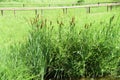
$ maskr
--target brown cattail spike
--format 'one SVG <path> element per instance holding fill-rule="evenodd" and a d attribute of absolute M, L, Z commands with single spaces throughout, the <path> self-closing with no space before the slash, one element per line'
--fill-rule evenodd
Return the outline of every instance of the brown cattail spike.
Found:
<path fill-rule="evenodd" d="M 57 20 L 57 24 L 59 24 L 59 20 Z"/>
<path fill-rule="evenodd" d="M 87 29 L 88 29 L 89 24 L 88 26 L 88 24 L 85 24 L 84 28 Z"/>
<path fill-rule="evenodd" d="M 41 30 L 44 26 L 44 21 L 42 19 L 41 24 L 40 28 L 41 26 Z"/>
<path fill-rule="evenodd" d="M 72 26 L 75 26 L 75 17 L 72 17 L 72 21 L 71 19 L 70 24 Z"/>
<path fill-rule="evenodd" d="M 50 25 L 52 25 L 52 21 L 50 21 Z"/>
<path fill-rule="evenodd" d="M 45 19 L 45 26 L 47 26 L 47 19 Z"/>

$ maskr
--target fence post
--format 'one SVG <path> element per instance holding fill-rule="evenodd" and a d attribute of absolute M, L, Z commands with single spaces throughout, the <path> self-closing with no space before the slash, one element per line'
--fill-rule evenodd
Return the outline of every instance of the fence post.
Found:
<path fill-rule="evenodd" d="M 16 13 L 16 12 L 14 9 L 14 17 Z"/>
<path fill-rule="evenodd" d="M 38 14 L 38 10 L 36 9 L 35 11 L 35 15 L 37 15 Z"/>
<path fill-rule="evenodd" d="M 43 15 L 43 9 L 41 9 L 41 15 Z"/>
<path fill-rule="evenodd" d="M 63 8 L 63 14 L 67 14 L 67 8 Z"/>
<path fill-rule="evenodd" d="M 66 15 L 67 13 L 67 8 L 65 9 L 66 11 Z"/>
<path fill-rule="evenodd" d="M 1 14 L 3 17 L 4 12 L 3 14 L 3 10 L 1 10 Z"/>
<path fill-rule="evenodd" d="M 87 13 L 90 13 L 91 12 L 90 7 L 87 7 Z"/>
<path fill-rule="evenodd" d="M 112 4 L 110 7 L 110 10 L 112 10 Z"/>
<path fill-rule="evenodd" d="M 65 12 L 64 7 L 63 9 L 63 15 Z"/>
<path fill-rule="evenodd" d="M 109 10 L 109 6 L 107 4 L 107 13 Z"/>

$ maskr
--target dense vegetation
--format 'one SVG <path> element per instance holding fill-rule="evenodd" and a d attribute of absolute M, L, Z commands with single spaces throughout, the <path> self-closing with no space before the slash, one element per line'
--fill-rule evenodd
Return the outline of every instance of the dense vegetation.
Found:
<path fill-rule="evenodd" d="M 97 23 L 92 23 L 86 24 L 81 28 L 78 26 L 76 26 L 75 18 L 73 17 L 70 22 L 69 25 L 64 26 L 66 25 L 63 22 L 58 20 L 57 23 L 58 25 L 54 27 L 52 26 L 52 22 L 47 22 L 47 20 L 42 20 L 39 21 L 38 17 L 33 20 L 35 21 L 32 21 L 33 31 L 32 31 L 30 36 L 28 39 L 28 41 L 22 49 L 20 54 L 24 60 L 26 64 L 30 69 L 31 74 L 35 76 L 41 73 L 42 70 L 44 69 L 43 73 L 46 75 L 44 76 L 46 79 L 51 78 L 55 78 L 55 80 L 63 80 L 67 80 L 71 78 L 90 77 L 99 77 L 108 75 L 112 75 L 117 76 L 119 74 L 115 71 L 119 71 L 119 65 L 120 59 L 119 61 L 120 51 L 120 47 L 119 43 L 120 33 L 119 34 L 120 27 L 119 29 L 120 24 L 118 24 L 119 19 L 117 17 L 115 21 L 114 20 L 115 16 L 112 16 L 109 21 L 109 23 L 103 23 L 105 22 Z M 39 78 L 41 76 L 39 76 L 35 78 Z M 96 25 L 96 24 L 101 24 L 97 26 Z"/>

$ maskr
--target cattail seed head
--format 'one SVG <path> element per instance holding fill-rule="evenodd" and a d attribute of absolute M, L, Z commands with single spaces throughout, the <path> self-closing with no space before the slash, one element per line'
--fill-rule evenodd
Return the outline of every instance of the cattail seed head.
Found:
<path fill-rule="evenodd" d="M 45 22 L 45 26 L 47 26 L 47 20 L 46 18 L 44 24 Z"/>
<path fill-rule="evenodd" d="M 57 22 L 58 25 L 60 23 L 58 19 Z"/>
<path fill-rule="evenodd" d="M 51 31 L 52 31 L 54 26 L 52 26 Z"/>
<path fill-rule="evenodd" d="M 75 23 L 75 17 L 72 17 L 72 21 L 70 22 Z"/>
<path fill-rule="evenodd" d="M 61 27 L 64 25 L 62 21 L 61 21 L 59 25 Z"/>
<path fill-rule="evenodd" d="M 92 26 L 92 23 L 90 23 L 89 26 Z"/>
<path fill-rule="evenodd" d="M 88 26 L 88 24 L 85 24 L 84 28 L 87 29 L 88 29 L 89 24 Z"/>
<path fill-rule="evenodd" d="M 52 21 L 50 21 L 50 25 L 52 25 Z"/>
<path fill-rule="evenodd" d="M 75 26 L 75 17 L 72 17 L 72 21 L 71 19 L 70 24 L 72 26 Z"/>
<path fill-rule="evenodd" d="M 44 27 L 44 23 L 45 22 L 41 21 L 41 27 L 40 25 L 41 29 Z"/>

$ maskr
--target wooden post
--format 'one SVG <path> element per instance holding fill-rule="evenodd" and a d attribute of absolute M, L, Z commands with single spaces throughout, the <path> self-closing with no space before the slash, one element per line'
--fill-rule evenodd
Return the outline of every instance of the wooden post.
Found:
<path fill-rule="evenodd" d="M 110 7 L 110 10 L 112 10 L 112 4 Z"/>
<path fill-rule="evenodd" d="M 87 13 L 90 13 L 91 12 L 90 7 L 87 7 Z"/>
<path fill-rule="evenodd" d="M 65 12 L 64 7 L 63 9 L 63 15 Z"/>
<path fill-rule="evenodd" d="M 63 8 L 63 14 L 67 14 L 67 8 Z"/>
<path fill-rule="evenodd" d="M 35 15 L 37 15 L 38 14 L 38 10 L 36 9 L 35 11 Z"/>
<path fill-rule="evenodd" d="M 107 13 L 109 10 L 109 6 L 107 6 Z"/>
<path fill-rule="evenodd" d="M 65 9 L 66 11 L 66 15 L 67 13 L 67 8 Z"/>
<path fill-rule="evenodd" d="M 41 15 L 43 15 L 43 9 L 41 9 Z"/>
<path fill-rule="evenodd" d="M 14 17 L 16 13 L 16 12 L 14 9 Z"/>
<path fill-rule="evenodd" d="M 4 12 L 3 14 L 3 10 L 1 10 L 1 14 L 3 17 Z"/>

